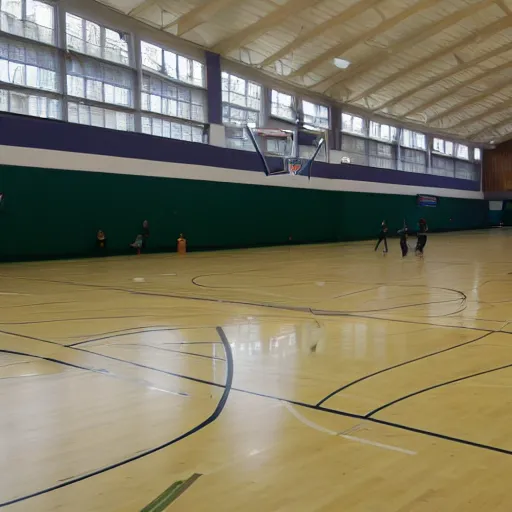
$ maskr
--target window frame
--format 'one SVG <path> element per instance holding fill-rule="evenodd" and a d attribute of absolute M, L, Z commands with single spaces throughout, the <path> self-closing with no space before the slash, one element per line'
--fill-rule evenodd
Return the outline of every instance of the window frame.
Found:
<path fill-rule="evenodd" d="M 66 67 L 65 72 L 67 97 L 73 100 L 78 99 L 83 102 L 90 102 L 107 106 L 114 107 L 120 109 L 129 109 L 134 110 L 136 103 L 136 96 L 137 90 L 135 76 L 131 70 L 124 67 L 92 57 L 84 55 L 85 59 L 76 59 L 75 62 L 80 66 L 84 73 L 72 72 L 73 58 L 66 61 Z M 129 100 L 129 104 L 110 102 L 106 100 L 106 86 L 122 89 L 128 91 Z M 117 69 L 127 77 L 130 77 L 130 87 L 126 87 L 108 80 L 105 75 L 109 68 L 114 70 Z M 101 83 L 102 100 L 87 96 L 88 92 L 88 81 Z M 83 83 L 84 96 L 77 95 L 70 92 L 69 79 L 81 79 Z M 103 77 L 86 75 L 87 67 L 87 60 L 93 65 L 98 65 L 103 72 Z"/>
<path fill-rule="evenodd" d="M 84 126 L 97 127 L 130 133 L 136 132 L 136 116 L 133 110 L 120 108 L 116 105 L 105 103 L 97 102 L 93 100 L 83 100 L 80 98 L 74 97 L 67 101 L 66 109 L 67 122 Z M 129 128 L 125 130 L 118 128 L 113 128 L 105 126 L 97 126 L 91 123 L 84 123 L 72 121 L 69 120 L 69 115 L 70 107 L 76 105 L 77 109 L 77 115 L 80 116 L 80 108 L 85 107 L 89 109 L 89 116 L 91 116 L 90 109 L 96 108 L 102 110 L 104 124 L 106 124 L 106 115 L 108 111 L 115 114 L 123 114 L 129 117 L 131 116 L 131 129 Z"/>
<path fill-rule="evenodd" d="M 110 26 L 101 23 L 78 15 L 72 12 L 66 11 L 65 15 L 64 31 L 63 35 L 65 47 L 67 51 L 105 62 L 111 64 L 124 67 L 133 68 L 134 63 L 134 59 L 132 47 L 132 41 L 133 37 L 131 33 L 118 31 Z M 80 19 L 82 25 L 81 29 L 83 37 L 79 40 L 83 43 L 85 51 L 89 43 L 87 39 L 87 23 L 99 26 L 100 32 L 100 40 L 99 49 L 100 55 L 98 55 L 70 47 L 68 38 L 76 36 L 68 34 L 68 15 Z M 122 62 L 118 60 L 111 59 L 106 56 L 106 34 L 107 30 L 113 32 L 121 33 L 127 37 L 126 45 L 127 57 L 127 62 Z"/>
<path fill-rule="evenodd" d="M 406 128 L 402 128 L 400 135 L 400 144 L 402 147 L 419 151 L 427 151 L 427 136 L 423 133 L 414 131 Z M 405 134 L 409 132 L 411 141 L 410 144 L 404 142 Z M 423 137 L 423 144 L 418 144 L 418 136 Z"/>
<path fill-rule="evenodd" d="M 292 124 L 295 124 L 297 120 L 296 109 L 296 99 L 293 94 L 289 94 L 280 90 L 276 89 L 271 89 L 270 98 L 270 117 L 285 121 Z M 295 117 L 288 117 L 280 115 L 278 111 L 274 112 L 274 105 L 282 105 L 282 108 L 290 109 L 292 112 L 292 114 L 295 113 Z M 274 102 L 274 93 L 276 94 L 276 98 L 278 101 L 280 96 L 285 96 L 290 98 L 290 106 L 280 104 L 279 101 Z"/>
<path fill-rule="evenodd" d="M 341 117 L 341 132 L 351 135 L 362 137 L 366 137 L 367 120 L 361 116 L 355 115 L 350 113 L 342 112 Z M 344 115 L 350 118 L 351 129 L 344 129 Z M 357 131 L 353 129 L 355 119 L 360 120 L 361 122 L 361 131 Z"/>
<path fill-rule="evenodd" d="M 446 157 L 454 158 L 455 148 L 455 144 L 451 141 L 439 138 L 440 137 L 433 137 L 432 144 L 432 152 Z M 439 146 L 443 149 L 436 149 L 436 141 L 440 142 Z M 447 145 L 451 145 L 451 150 L 447 150 Z"/>
<path fill-rule="evenodd" d="M 55 48 L 58 44 L 59 35 L 58 16 L 58 12 L 59 6 L 51 0 L 29 0 L 49 6 L 52 10 L 52 28 L 34 23 L 28 19 L 27 8 L 27 0 L 19 0 L 21 7 L 21 16 L 19 19 L 6 11 L 2 10 L 2 4 L 7 0 L 0 0 L 0 17 L 2 13 L 9 14 L 21 22 L 23 29 L 23 34 L 19 34 L 14 32 L 10 32 L 2 27 L 1 31 L 8 36 L 17 37 L 28 40 L 41 45 L 49 46 Z M 26 35 L 27 24 L 32 24 L 42 28 L 47 29 L 52 31 L 52 41 L 50 42 L 34 38 Z M 0 28 L 2 26 L 0 18 Z"/>
<path fill-rule="evenodd" d="M 314 127 L 320 130 L 329 130 L 331 125 L 331 119 L 330 110 L 329 106 L 313 102 L 306 99 L 302 98 L 301 102 L 304 119 L 304 123 Z M 305 113 L 305 104 L 309 104 L 315 108 L 315 117 Z M 326 125 L 318 124 L 318 120 L 322 120 L 322 118 L 326 120 Z M 322 109 L 326 109 L 326 117 L 320 114 Z M 306 117 L 315 119 L 312 121 L 306 120 Z"/>
<path fill-rule="evenodd" d="M 197 143 L 205 143 L 204 138 L 204 125 L 195 123 L 191 123 L 179 118 L 174 118 L 167 116 L 156 115 L 151 112 L 143 112 L 141 115 L 141 129 L 140 133 L 162 138 Z M 159 120 L 163 123 L 169 123 L 171 126 L 169 127 L 170 131 L 169 137 L 152 133 L 146 133 L 144 130 L 144 123 L 147 119 L 151 121 L 151 130 L 153 133 L 153 125 L 155 120 Z M 191 130 L 191 140 L 172 137 L 172 124 L 179 125 L 182 130 L 184 126 L 189 126 Z M 201 130 L 201 140 L 200 142 L 192 140 L 193 136 L 194 130 Z"/>
<path fill-rule="evenodd" d="M 242 126 L 245 124 L 256 127 L 260 125 L 260 121 L 263 97 L 263 87 L 262 85 L 233 73 L 226 71 L 221 71 L 221 87 L 222 121 L 224 125 L 237 126 L 237 125 Z M 231 77 L 241 80 L 245 82 L 244 87 L 245 91 L 243 95 L 245 102 L 245 106 L 231 101 L 231 94 L 237 94 L 241 96 L 243 94 L 231 90 Z M 245 123 L 236 121 L 229 113 L 227 119 L 224 114 L 226 108 L 230 113 L 232 109 L 235 109 L 245 113 Z M 250 85 L 258 88 L 259 94 L 259 98 L 249 94 Z M 259 108 L 257 109 L 248 105 L 250 98 L 255 101 L 259 101 Z M 256 114 L 256 123 L 246 121 L 250 114 Z M 225 77 L 227 80 L 228 86 L 227 90 L 224 89 Z M 225 93 L 227 96 L 227 102 L 225 99 Z"/>
<path fill-rule="evenodd" d="M 145 115 L 161 116 L 169 119 L 173 119 L 177 122 L 188 124 L 192 123 L 204 125 L 207 121 L 207 101 L 206 92 L 201 89 L 192 87 L 163 78 L 158 74 L 154 74 L 143 71 L 140 92 L 140 113 L 141 117 Z M 159 97 L 163 106 L 163 101 L 172 102 L 176 102 L 176 115 L 164 113 L 162 107 L 160 112 L 151 109 L 151 96 Z M 166 84 L 177 88 L 177 93 L 176 97 L 164 96 L 164 88 Z M 181 117 L 178 115 L 180 104 L 185 104 L 189 105 L 189 109 L 190 117 Z M 193 119 L 192 114 L 194 105 L 202 107 L 202 119 Z M 160 82 L 160 94 L 152 94 L 152 81 L 156 81 Z M 190 92 L 190 101 L 181 100 L 179 96 L 180 94 L 180 89 Z M 202 96 L 202 104 L 193 101 L 195 91 Z M 146 76 L 150 81 L 146 92 L 144 82 Z M 147 109 L 145 105 L 144 95 L 148 95 L 149 105 Z"/>
<path fill-rule="evenodd" d="M 7 102 L 7 108 L 3 109 L 0 105 L 0 111 L 17 115 L 22 115 L 44 119 L 57 120 L 61 121 L 65 119 L 64 107 L 65 109 L 66 103 L 61 95 L 48 93 L 46 91 L 37 89 L 22 87 L 13 87 L 6 83 L 7 87 L 0 86 L 0 97 L 5 93 Z M 58 105 L 58 116 L 54 117 L 48 115 L 46 116 L 34 115 L 27 113 L 14 112 L 11 107 L 12 101 L 12 95 L 16 94 L 35 97 L 39 99 L 46 99 L 46 110 L 49 111 L 49 101 L 55 101 Z"/>
<path fill-rule="evenodd" d="M 168 49 L 148 41 L 141 39 L 139 43 L 140 49 L 140 62 L 141 72 L 152 73 L 161 78 L 189 87 L 191 87 L 203 90 L 207 90 L 206 73 L 206 66 L 204 62 Z M 192 65 L 191 69 L 193 70 L 194 63 L 200 64 L 202 72 L 201 85 L 189 81 L 183 80 L 179 78 L 179 59 L 186 59 Z M 161 63 L 158 69 L 145 65 L 144 64 L 144 58 L 143 45 L 152 46 L 161 52 Z M 174 55 L 176 59 L 176 78 L 166 72 L 166 53 Z"/>
<path fill-rule="evenodd" d="M 392 125 L 388 125 L 388 124 L 370 120 L 368 134 L 368 138 L 372 140 L 383 142 L 391 145 L 397 143 L 398 135 L 398 128 Z M 372 129 L 374 126 L 378 126 L 379 135 L 372 135 Z M 389 137 L 382 136 L 382 132 L 383 128 L 389 129 Z"/>
<path fill-rule="evenodd" d="M 454 154 L 455 152 L 455 158 L 460 159 L 458 160 L 469 161 L 470 159 L 470 149 L 469 145 L 458 143 L 457 142 L 455 149 Z M 462 148 L 465 148 L 465 155 L 461 154 L 460 154 L 459 150 Z"/>

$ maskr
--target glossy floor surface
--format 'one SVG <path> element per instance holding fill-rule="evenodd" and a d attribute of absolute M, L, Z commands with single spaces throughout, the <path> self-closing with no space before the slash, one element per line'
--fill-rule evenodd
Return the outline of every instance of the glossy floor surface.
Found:
<path fill-rule="evenodd" d="M 372 242 L 203 253 L 2 265 L 0 271 L 0 507 L 13 512 L 81 511 L 138 512 L 173 483 L 199 472 L 199 479 L 168 508 L 177 512 L 421 512 L 511 511 L 512 503 L 512 230 L 430 235 L 424 259 L 400 259 L 398 241 L 390 241 L 390 254 L 374 253 Z"/>

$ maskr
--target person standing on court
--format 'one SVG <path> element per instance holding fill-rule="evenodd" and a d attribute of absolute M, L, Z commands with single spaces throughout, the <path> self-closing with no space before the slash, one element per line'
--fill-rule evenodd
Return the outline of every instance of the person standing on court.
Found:
<path fill-rule="evenodd" d="M 404 223 L 404 227 L 402 229 L 398 230 L 398 233 L 400 237 L 400 245 L 402 253 L 402 258 L 404 258 L 407 256 L 409 247 L 408 246 L 407 240 L 408 236 L 408 228 Z"/>
<path fill-rule="evenodd" d="M 382 241 L 384 242 L 384 253 L 387 253 L 388 251 L 387 238 L 387 234 L 388 228 L 385 220 L 383 220 L 381 224 L 381 229 L 377 243 L 375 247 L 376 252 L 379 246 Z"/>
<path fill-rule="evenodd" d="M 422 258 L 423 254 L 424 248 L 427 242 L 427 237 L 428 227 L 427 223 L 425 219 L 421 218 L 418 224 L 417 240 L 416 251 L 416 255 Z"/>

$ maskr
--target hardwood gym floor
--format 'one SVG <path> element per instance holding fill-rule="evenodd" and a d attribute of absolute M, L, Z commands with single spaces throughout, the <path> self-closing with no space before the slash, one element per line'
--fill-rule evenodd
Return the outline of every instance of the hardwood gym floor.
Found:
<path fill-rule="evenodd" d="M 371 242 L 362 243 L 151 256 L 1 265 L 0 272 L 0 507 L 13 512 L 139 512 L 176 481 L 202 475 L 168 507 L 174 512 L 454 512 L 511 511 L 512 441 L 509 428 L 512 423 L 512 231 L 492 231 L 429 236 L 424 260 L 400 259 L 398 241 L 391 241 L 389 255 L 375 254 Z M 146 510 L 163 510 L 158 503 Z"/>

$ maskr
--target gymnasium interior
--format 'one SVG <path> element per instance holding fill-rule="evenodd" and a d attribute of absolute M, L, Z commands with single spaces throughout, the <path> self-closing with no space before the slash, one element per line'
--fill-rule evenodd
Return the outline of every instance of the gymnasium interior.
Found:
<path fill-rule="evenodd" d="M 0 0 L 0 444 L 0 509 L 13 512 L 510 512 L 511 441 L 512 336 L 512 0 Z"/>

